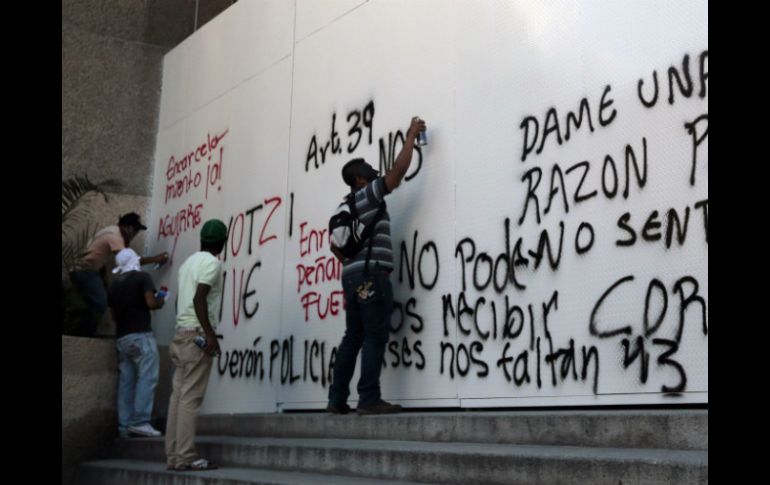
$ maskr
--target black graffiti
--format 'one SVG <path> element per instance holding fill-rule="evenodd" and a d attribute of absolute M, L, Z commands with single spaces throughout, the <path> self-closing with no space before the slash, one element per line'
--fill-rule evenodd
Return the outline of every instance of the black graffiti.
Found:
<path fill-rule="evenodd" d="M 557 387 L 560 383 L 571 379 L 576 382 L 591 381 L 594 394 L 598 393 L 599 359 L 598 349 L 594 346 L 581 346 L 580 352 L 580 373 L 578 373 L 578 355 L 576 351 L 574 339 L 570 339 L 568 347 L 553 349 L 542 358 L 552 368 L 552 386 Z M 507 381 L 512 382 L 517 386 L 531 383 L 530 366 L 530 351 L 522 349 L 518 356 L 514 353 L 509 356 L 509 351 L 512 346 L 511 342 L 506 342 L 501 357 L 497 362 L 497 367 L 501 368 Z M 541 389 L 543 385 L 541 375 L 541 340 L 538 336 L 536 343 L 535 375 L 537 388 Z"/>
<path fill-rule="evenodd" d="M 294 192 L 290 193 L 290 209 L 289 216 L 290 214 L 289 223 L 288 235 L 290 239 L 291 238 L 293 230 L 293 219 L 294 199 Z"/>
<path fill-rule="evenodd" d="M 392 167 L 398 154 L 405 143 L 405 133 L 398 129 L 395 133 L 391 132 L 387 134 L 387 142 L 383 136 L 379 140 L 379 170 L 381 174 L 387 173 Z M 408 182 L 414 178 L 420 171 L 423 162 L 422 147 L 415 143 L 412 150 L 416 151 L 417 157 L 410 165 L 410 169 L 405 176 L 404 181 Z"/>
<path fill-rule="evenodd" d="M 284 384 L 288 381 L 290 385 L 302 377 L 298 374 L 294 374 L 294 339 L 293 336 L 288 339 L 283 340 L 281 348 L 281 362 L 280 366 L 281 370 L 281 383 Z"/>
<path fill-rule="evenodd" d="M 511 346 L 511 342 L 506 342 L 502 353 L 502 357 L 497 361 L 496 365 L 503 370 L 506 380 L 509 382 L 513 381 L 518 387 L 525 383 L 529 384 L 531 380 L 529 370 L 529 352 L 524 350 L 517 356 L 513 355 L 509 356 L 508 352 Z M 542 381 L 538 379 L 538 388 L 542 386 Z M 540 370 L 539 365 L 537 371 L 539 377 Z"/>
<path fill-rule="evenodd" d="M 304 340 L 303 344 L 304 350 L 302 358 L 303 363 L 296 362 L 294 336 L 282 340 L 276 339 L 269 342 L 269 351 L 260 347 L 261 337 L 255 339 L 250 348 L 238 350 L 234 349 L 225 349 L 217 358 L 217 371 L 220 376 L 227 376 L 233 379 L 257 379 L 262 382 L 267 378 L 271 383 L 275 377 L 282 385 L 292 385 L 298 381 L 320 383 L 324 387 L 331 382 L 332 371 L 336 355 L 336 346 L 329 353 L 325 342 Z"/>
<path fill-rule="evenodd" d="M 653 346 L 659 346 L 667 348 L 657 357 L 657 362 L 659 367 L 669 366 L 674 368 L 679 376 L 679 381 L 675 386 L 671 387 L 665 384 L 661 385 L 661 391 L 669 395 L 675 395 L 681 392 L 686 388 L 687 376 L 685 369 L 680 363 L 670 358 L 674 354 L 679 350 L 679 342 L 666 339 L 655 338 L 651 341 Z M 638 336 L 635 340 L 635 350 L 630 350 L 631 342 L 628 338 L 624 338 L 621 343 L 624 350 L 623 367 L 627 369 L 632 366 L 637 359 L 639 359 L 639 380 L 643 385 L 647 382 L 649 374 L 650 351 L 646 350 L 646 341 L 642 336 Z"/>
<path fill-rule="evenodd" d="M 669 357 L 677 352 L 679 348 L 679 342 L 665 339 L 653 339 L 652 341 L 653 345 L 667 346 L 669 350 L 660 354 L 657 361 L 660 366 L 671 366 L 678 372 L 680 380 L 678 384 L 674 387 L 670 387 L 664 384 L 660 389 L 665 393 L 681 393 L 686 387 L 687 379 L 687 375 L 684 368 L 680 363 L 669 358 Z"/>
<path fill-rule="evenodd" d="M 644 336 L 649 337 L 656 333 L 662 324 L 668 308 L 668 295 L 665 286 L 660 280 L 653 278 L 649 284 L 647 293 L 645 299 L 645 306 L 643 322 Z M 650 324 L 650 305 L 654 292 L 656 289 L 662 301 L 661 310 L 654 323 Z"/>
<path fill-rule="evenodd" d="M 638 336 L 635 340 L 636 348 L 631 352 L 630 347 L 631 342 L 628 338 L 624 338 L 621 343 L 624 350 L 623 365 L 624 369 L 628 369 L 638 358 L 640 362 L 640 368 L 639 381 L 642 385 L 647 383 L 649 371 L 649 353 L 645 351 L 645 341 L 642 336 Z"/>
<path fill-rule="evenodd" d="M 474 371 L 479 378 L 488 375 L 491 363 L 502 372 L 508 382 L 512 382 L 517 386 L 529 385 L 536 381 L 537 388 L 542 388 L 543 363 L 550 368 L 552 386 L 556 387 L 568 380 L 591 383 L 594 394 L 598 389 L 599 367 L 599 353 L 595 346 L 582 345 L 578 351 L 574 338 L 570 339 L 566 346 L 556 347 L 549 329 L 549 316 L 558 309 L 558 291 L 554 291 L 547 301 L 518 305 L 505 294 L 505 303 L 480 297 L 476 299 L 474 305 L 469 305 L 463 292 L 458 295 L 455 306 L 451 295 L 444 295 L 444 336 L 448 338 L 449 314 L 453 316 L 458 332 L 464 337 L 470 337 L 474 341 L 454 344 L 445 340 L 440 343 L 441 362 L 440 374 L 448 373 L 451 379 L 465 377 Z M 483 352 L 485 343 L 499 338 L 504 342 L 502 353 L 496 361 L 490 361 L 484 358 Z M 542 337 L 536 333 L 541 321 L 547 347 L 544 351 L 541 347 Z M 479 322 L 482 314 L 486 322 Z"/>
<path fill-rule="evenodd" d="M 469 336 L 475 331 L 475 335 L 484 341 L 490 339 L 497 340 L 499 336 L 504 339 L 517 339 L 524 329 L 525 319 L 524 309 L 517 304 L 513 303 L 509 295 L 504 295 L 504 304 L 499 304 L 494 300 L 488 300 L 484 297 L 478 297 L 472 305 L 468 303 L 465 291 L 459 293 L 454 300 L 451 294 L 442 295 L 442 317 L 444 332 L 444 336 L 449 336 L 450 321 L 454 324 L 462 335 Z M 534 320 L 531 303 L 529 307 L 530 327 L 534 328 Z M 491 322 L 484 323 L 483 317 Z M 467 325 L 465 320 L 470 320 Z M 530 335 L 535 335 L 533 330 Z"/>
<path fill-rule="evenodd" d="M 424 327 L 424 320 L 417 310 L 417 301 L 416 297 L 410 297 L 404 305 L 394 300 L 394 308 L 391 317 L 391 332 L 394 338 L 386 345 L 389 353 L 384 356 L 382 365 L 386 368 L 389 355 L 391 358 L 390 363 L 393 368 L 400 367 L 409 368 L 413 366 L 419 370 L 424 370 L 426 361 L 422 348 L 422 342 L 419 338 L 411 345 L 408 336 L 397 336 L 409 322 L 409 329 L 415 334 L 421 333 Z"/>
<path fill-rule="evenodd" d="M 621 334 L 632 334 L 632 329 L 630 325 L 628 325 L 610 330 L 600 330 L 597 315 L 605 300 L 620 286 L 634 280 L 633 274 L 622 278 L 617 281 L 604 292 L 595 305 L 592 311 L 590 319 L 589 328 L 590 334 L 599 338 L 609 338 Z"/>
<path fill-rule="evenodd" d="M 400 302 L 394 301 L 393 307 L 394 306 L 391 316 L 391 332 L 395 334 L 401 331 L 407 321 L 407 316 L 411 321 L 409 328 L 415 333 L 420 333 L 424 327 L 424 321 L 421 315 L 416 311 L 417 301 L 415 297 L 410 297 L 403 306 Z M 394 325 L 394 319 L 396 322 Z"/>
<path fill-rule="evenodd" d="M 326 363 L 326 346 L 325 342 L 320 342 L 313 340 L 308 346 L 308 341 L 304 341 L 305 349 L 303 371 L 303 380 L 307 380 L 308 375 L 313 383 L 321 381 L 323 388 L 327 383 L 331 383 L 333 365 L 336 353 L 336 348 L 333 348 L 327 366 Z M 315 368 L 314 364 L 316 360 L 320 360 L 320 378 L 315 372 Z"/>
<path fill-rule="evenodd" d="M 368 130 L 368 144 L 372 145 L 372 140 L 373 120 L 375 109 L 373 100 L 371 101 L 364 107 L 363 111 L 355 110 L 349 113 L 346 120 L 350 123 L 351 119 L 355 120 L 349 130 L 348 136 L 357 135 L 355 142 L 350 142 L 348 146 L 348 153 L 352 153 L 358 146 L 362 137 L 362 129 L 359 125 L 363 122 L 363 128 Z"/>
<path fill-rule="evenodd" d="M 416 369 L 421 370 L 425 369 L 426 361 L 425 356 L 422 350 L 422 340 L 416 340 L 411 346 L 407 337 L 403 337 L 399 340 L 391 340 L 388 344 L 388 354 L 385 355 L 385 359 L 391 358 L 390 364 L 394 368 L 402 367 L 409 368 L 413 365 Z"/>
<path fill-rule="evenodd" d="M 422 244 L 419 253 L 417 253 L 417 247 L 418 231 L 414 231 L 412 243 L 410 252 L 405 240 L 401 242 L 400 249 L 399 283 L 403 283 L 404 270 L 404 266 L 406 266 L 407 281 L 411 290 L 415 290 L 415 268 L 417 271 L 420 285 L 424 288 L 429 290 L 434 288 L 438 281 L 440 269 L 440 261 L 438 252 L 438 248 L 435 242 L 431 241 Z M 424 268 L 425 257 L 428 257 L 427 269 Z M 430 262 L 436 263 L 432 268 Z M 432 259 L 429 255 L 432 254 Z"/>
<path fill-rule="evenodd" d="M 246 285 L 246 292 L 242 296 L 242 302 L 245 314 L 247 319 L 253 318 L 256 314 L 259 308 L 259 302 L 256 300 L 251 310 L 249 308 L 248 303 L 248 299 L 257 293 L 256 289 L 251 290 L 251 285 L 250 285 L 252 276 L 257 268 L 261 267 L 261 262 L 257 261 L 252 267 L 247 278 Z"/>
<path fill-rule="evenodd" d="M 690 185 L 695 186 L 695 172 L 697 163 L 698 147 L 708 138 L 708 114 L 703 114 L 691 122 L 683 124 L 688 133 L 692 135 L 693 154 L 692 158 L 690 178 Z M 698 127 L 704 123 L 705 121 L 705 130 L 699 133 Z"/>
<path fill-rule="evenodd" d="M 564 173 L 557 162 L 551 168 L 550 184 L 547 194 L 547 205 L 542 212 L 543 216 L 549 213 L 556 195 L 561 191 L 564 214 L 568 214 L 570 208 L 567 195 L 568 191 L 563 173 L 569 177 L 570 173 L 583 168 L 581 177 L 572 193 L 572 199 L 575 205 L 586 201 L 598 195 L 598 191 L 594 190 L 588 194 L 582 193 L 582 188 L 591 168 L 590 161 L 582 161 L 571 166 Z M 631 182 L 635 179 L 640 191 L 646 186 L 648 170 L 648 154 L 646 137 L 641 138 L 642 151 L 641 157 L 637 157 L 637 152 L 631 144 L 626 144 L 623 151 L 624 155 L 623 189 L 622 197 L 627 200 L 631 193 Z M 537 225 L 541 223 L 541 207 L 540 200 L 544 198 L 538 189 L 543 175 L 543 169 L 539 167 L 533 167 L 523 174 L 521 181 L 527 183 L 527 189 L 521 214 L 517 223 L 521 226 L 526 219 L 531 202 L 534 209 Z M 603 193 L 608 200 L 614 200 L 622 184 L 614 158 L 609 154 L 604 157 L 599 183 Z"/>
<path fill-rule="evenodd" d="M 708 335 L 707 309 L 707 304 L 705 300 L 699 293 L 700 286 L 696 278 L 690 276 L 686 276 L 679 279 L 673 287 L 674 291 L 680 295 L 679 318 L 676 337 L 676 342 L 681 342 L 685 321 L 685 316 L 687 308 L 693 304 L 700 305 L 701 311 L 700 317 L 703 336 Z M 691 292 L 685 297 L 685 284 L 691 288 Z"/>
<path fill-rule="evenodd" d="M 577 255 L 582 255 L 588 252 L 593 246 L 595 239 L 595 233 L 592 225 L 586 222 L 582 222 L 579 226 L 575 236 L 575 250 Z M 581 234 L 585 231 L 583 230 L 587 230 L 590 236 L 588 242 L 580 244 Z"/>
<path fill-rule="evenodd" d="M 646 108 L 650 108 L 654 107 L 657 102 L 659 93 L 659 87 L 658 80 L 657 71 L 653 71 L 652 75 L 653 81 L 652 83 L 653 87 L 653 93 L 651 99 L 646 99 L 643 93 L 644 79 L 639 79 L 637 86 L 637 93 L 639 98 L 641 102 Z"/>
<path fill-rule="evenodd" d="M 325 144 L 319 146 L 316 135 L 314 134 L 311 139 L 308 149 L 305 164 L 305 171 L 308 172 L 310 168 L 310 162 L 313 161 L 313 166 L 317 169 L 326 162 L 327 155 L 338 154 L 342 153 L 340 146 L 339 136 L 335 126 L 336 122 L 336 112 L 332 116 L 332 124 L 330 138 Z M 320 166 L 319 163 L 319 153 L 320 155 Z"/>
<path fill-rule="evenodd" d="M 241 350 L 226 350 L 217 357 L 217 369 L 220 376 L 228 375 L 232 378 L 248 378 L 257 377 L 260 381 L 264 379 L 265 373 L 265 357 L 264 352 L 256 349 L 262 337 L 257 337 L 252 344 L 253 348 Z"/>
<path fill-rule="evenodd" d="M 536 116 L 527 115 L 522 121 L 520 127 L 523 131 L 522 155 L 521 160 L 523 163 L 537 144 L 540 128 L 540 124 Z M 550 134 L 555 132 L 557 145 L 563 145 L 558 113 L 554 106 L 547 110 L 545 117 L 543 133 L 540 139 L 540 144 L 535 153 L 540 154 L 543 150 Z M 594 131 L 588 99 L 584 97 L 578 104 L 578 116 L 569 111 L 563 122 L 566 126 L 565 141 L 570 139 L 570 125 L 574 126 L 576 131 L 582 126 L 584 112 L 589 126 L 590 133 Z M 611 107 L 615 100 L 607 97 L 611 90 L 611 85 L 605 87 L 598 106 L 598 118 L 600 126 L 605 127 L 612 123 L 617 114 L 617 110 L 613 108 L 606 118 L 605 111 Z"/>
<path fill-rule="evenodd" d="M 684 245 L 687 237 L 691 211 L 690 206 L 686 206 L 681 214 L 676 208 L 670 208 L 665 213 L 665 219 L 661 220 L 659 212 L 654 209 L 647 217 L 641 229 L 641 240 L 648 242 L 654 242 L 662 239 L 666 249 L 670 249 L 675 241 L 680 246 Z M 626 212 L 618 218 L 617 226 L 625 233 L 625 237 L 616 240 L 615 244 L 619 247 L 630 247 L 635 245 L 639 240 L 637 231 L 630 224 L 632 217 L 631 212 Z M 694 209 L 703 208 L 704 230 L 704 239 L 707 244 L 707 232 L 708 228 L 707 211 L 708 199 L 693 204 Z M 665 222 L 665 239 L 662 229 Z"/>
<path fill-rule="evenodd" d="M 660 367 L 673 367 L 679 376 L 679 380 L 674 386 L 662 385 L 662 392 L 672 395 L 684 391 L 687 381 L 686 369 L 677 361 L 672 358 L 678 350 L 681 343 L 686 321 L 686 312 L 691 305 L 700 306 L 701 334 L 708 336 L 707 303 L 704 297 L 699 294 L 699 283 L 693 276 L 684 276 L 676 281 L 671 291 L 679 296 L 678 313 L 678 320 L 674 339 L 651 338 L 659 332 L 669 308 L 668 292 L 663 282 L 654 277 L 648 284 L 645 299 L 640 335 L 633 337 L 633 325 L 629 323 L 619 327 L 616 321 L 613 329 L 601 328 L 598 315 L 608 298 L 622 286 L 635 280 L 634 275 L 628 275 L 615 282 L 599 299 L 593 309 L 589 324 L 589 330 L 592 335 L 601 339 L 605 339 L 620 335 L 625 335 L 621 342 L 624 351 L 623 364 L 624 369 L 631 367 L 635 362 L 639 361 L 639 379 L 642 384 L 647 382 L 649 375 L 650 352 L 647 347 L 648 340 L 654 346 L 665 348 L 656 360 Z M 655 311 L 651 302 L 656 299 L 660 301 Z"/>
<path fill-rule="evenodd" d="M 484 347 L 482 342 L 475 341 L 466 346 L 464 342 L 455 346 L 452 342 L 440 341 L 440 373 L 442 376 L 445 372 L 445 355 L 449 355 L 449 360 L 446 365 L 450 378 L 454 378 L 456 371 L 459 376 L 465 377 L 474 369 L 477 377 L 486 377 L 489 373 L 489 367 L 485 361 L 480 358 L 480 354 L 483 353 Z"/>
<path fill-rule="evenodd" d="M 445 338 L 449 336 L 450 322 L 454 324 L 462 336 L 473 336 L 481 341 L 494 340 L 514 340 L 520 337 L 525 328 L 529 329 L 528 347 L 534 351 L 536 332 L 535 303 L 524 304 L 516 301 L 508 295 L 502 295 L 503 301 L 491 299 L 481 296 L 469 304 L 465 292 L 460 292 L 455 298 L 450 294 L 442 295 L 442 317 Z M 548 305 L 543 304 L 545 319 L 552 303 Z M 552 300 L 558 296 L 558 290 L 552 296 Z"/>
<path fill-rule="evenodd" d="M 518 282 L 515 272 L 517 267 L 526 266 L 530 263 L 522 251 L 523 240 L 520 236 L 513 248 L 511 248 L 510 219 L 506 218 L 504 222 L 504 250 L 494 258 L 493 278 L 489 278 L 498 294 L 503 292 L 510 283 L 518 289 L 523 289 L 526 287 Z M 462 291 L 467 290 L 467 264 L 473 263 L 474 280 L 478 281 L 478 267 L 479 261 L 487 261 L 491 259 L 487 253 L 481 253 L 481 258 L 476 258 L 476 243 L 472 238 L 466 237 L 458 242 L 455 251 L 455 258 L 460 258 L 462 273 Z M 489 282 L 485 285 L 476 285 L 477 289 L 481 290 L 485 289 Z"/>
<path fill-rule="evenodd" d="M 685 98 L 690 98 L 694 92 L 695 84 L 692 79 L 690 68 L 690 58 L 689 54 L 685 54 L 682 60 L 682 66 L 681 71 L 676 66 L 672 65 L 667 69 L 668 87 L 668 104 L 673 105 L 675 101 L 675 93 L 674 84 L 676 83 L 679 93 Z M 637 88 L 638 97 L 642 104 L 647 108 L 653 108 L 657 103 L 659 95 L 659 86 L 657 72 L 655 69 L 652 74 L 652 94 L 645 95 L 644 80 L 643 78 L 638 81 Z M 698 80 L 700 87 L 698 91 L 698 97 L 702 99 L 707 96 L 707 92 L 708 70 L 707 66 L 708 56 L 708 50 L 704 50 L 699 56 L 698 69 Z"/>
<path fill-rule="evenodd" d="M 226 288 L 227 276 L 227 270 L 224 270 L 222 277 L 222 290 L 220 295 L 219 310 L 218 319 L 220 322 L 222 321 L 224 305 L 224 297 Z"/>
<path fill-rule="evenodd" d="M 547 261 L 549 269 L 554 272 L 558 271 L 565 251 L 564 241 L 567 230 L 564 221 L 560 221 L 555 229 L 542 229 L 535 244 L 530 249 L 526 245 L 521 235 L 511 248 L 510 219 L 506 218 L 503 223 L 504 233 L 504 249 L 498 253 L 492 253 L 477 250 L 477 244 L 473 238 L 465 237 L 458 242 L 455 248 L 455 257 L 460 263 L 461 290 L 466 291 L 471 284 L 477 291 L 483 291 L 491 287 L 498 293 L 502 293 L 510 284 L 519 290 L 525 290 L 526 286 L 518 275 L 525 267 L 536 271 Z M 573 237 L 577 255 L 581 255 L 591 250 L 594 242 L 594 230 L 590 223 L 581 221 L 568 237 Z M 590 235 L 586 241 L 581 242 L 581 236 L 584 232 Z"/>
<path fill-rule="evenodd" d="M 309 144 L 305 162 L 305 172 L 309 172 L 311 165 L 316 169 L 325 164 L 328 158 L 332 155 L 339 155 L 343 153 L 340 137 L 336 127 L 337 112 L 334 112 L 332 118 L 329 139 L 324 143 L 319 142 L 316 134 L 313 135 Z M 371 101 L 361 110 L 353 110 L 346 116 L 346 120 L 349 124 L 349 129 L 347 134 L 351 139 L 354 135 L 356 140 L 351 140 L 347 147 L 348 153 L 352 153 L 359 145 L 363 137 L 363 131 L 368 129 L 368 144 L 372 145 L 372 139 L 373 121 L 375 109 L 373 100 Z"/>

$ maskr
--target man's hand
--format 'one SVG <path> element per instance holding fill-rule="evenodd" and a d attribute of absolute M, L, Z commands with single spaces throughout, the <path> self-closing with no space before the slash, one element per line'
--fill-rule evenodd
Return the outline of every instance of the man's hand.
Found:
<path fill-rule="evenodd" d="M 401 150 L 397 156 L 395 162 L 391 168 L 385 175 L 384 181 L 388 192 L 392 192 L 401 182 L 405 175 L 411 163 L 416 138 L 419 133 L 426 130 L 425 121 L 417 116 L 412 118 L 409 129 L 407 131 L 406 139 Z"/>
<path fill-rule="evenodd" d="M 206 345 L 203 350 L 208 354 L 212 356 L 216 356 L 220 354 L 221 351 L 219 345 L 218 340 L 216 336 L 213 332 L 205 332 L 206 336 Z"/>
<path fill-rule="evenodd" d="M 169 260 L 169 254 L 166 252 L 164 252 L 154 256 L 146 256 L 140 258 L 140 265 L 152 264 L 156 264 L 161 265 L 165 263 Z"/>
<path fill-rule="evenodd" d="M 419 132 L 423 132 L 426 131 L 426 126 L 425 121 L 417 116 L 412 118 L 410 126 L 407 132 L 407 138 L 411 138 L 414 139 L 418 136 Z"/>

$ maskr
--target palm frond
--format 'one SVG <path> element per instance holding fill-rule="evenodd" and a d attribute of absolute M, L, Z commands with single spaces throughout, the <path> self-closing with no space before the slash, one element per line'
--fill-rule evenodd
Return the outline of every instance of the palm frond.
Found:
<path fill-rule="evenodd" d="M 71 228 L 73 223 L 81 220 L 90 213 L 88 209 L 84 207 L 83 202 L 93 195 L 101 195 L 105 202 L 109 202 L 109 198 L 105 191 L 108 188 L 115 188 L 121 186 L 117 180 L 111 179 L 106 180 L 97 184 L 90 181 L 87 174 L 83 176 L 74 176 L 62 181 L 62 234 L 66 233 L 65 228 Z"/>

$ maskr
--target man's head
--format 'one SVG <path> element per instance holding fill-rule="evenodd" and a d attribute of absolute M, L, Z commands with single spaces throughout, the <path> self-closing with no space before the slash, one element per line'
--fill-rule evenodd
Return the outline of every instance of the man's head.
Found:
<path fill-rule="evenodd" d="M 116 261 L 116 268 L 113 269 L 113 273 L 126 273 L 132 271 L 140 271 L 140 257 L 132 248 L 126 248 L 118 252 L 115 259 Z"/>
<path fill-rule="evenodd" d="M 379 176 L 379 172 L 370 165 L 362 158 L 357 158 L 351 160 L 344 165 L 342 169 L 342 178 L 347 185 L 355 189 L 363 187 L 374 180 Z"/>
<path fill-rule="evenodd" d="M 215 255 L 217 255 L 223 250 L 227 237 L 227 227 L 223 222 L 217 219 L 210 219 L 203 224 L 200 235 L 201 250 L 210 252 Z"/>
<path fill-rule="evenodd" d="M 140 217 L 136 212 L 131 212 L 120 217 L 118 223 L 127 246 L 133 238 L 137 235 L 139 231 L 148 229 L 140 222 Z"/>

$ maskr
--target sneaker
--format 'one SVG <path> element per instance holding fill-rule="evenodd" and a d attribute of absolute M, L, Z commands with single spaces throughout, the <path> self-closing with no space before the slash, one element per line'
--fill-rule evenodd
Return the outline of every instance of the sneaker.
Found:
<path fill-rule="evenodd" d="M 139 426 L 130 426 L 127 431 L 132 434 L 147 437 L 156 437 L 161 436 L 161 432 L 152 427 L 148 422 Z"/>
<path fill-rule="evenodd" d="M 174 470 L 179 472 L 188 471 L 201 471 L 217 469 L 219 465 L 213 462 L 211 462 L 205 459 L 200 458 L 189 464 L 177 465 Z"/>
<path fill-rule="evenodd" d="M 345 403 L 343 404 L 335 404 L 329 403 L 325 411 L 335 414 L 348 414 L 352 410 L 349 405 Z"/>
<path fill-rule="evenodd" d="M 377 414 L 390 414 L 399 413 L 402 411 L 402 407 L 399 405 L 392 404 L 385 401 L 381 401 L 373 405 L 363 407 L 359 405 L 357 409 L 357 413 L 362 415 Z"/>
<path fill-rule="evenodd" d="M 126 429 L 120 429 L 118 430 L 119 438 L 124 439 L 130 438 L 130 434 L 128 430 Z"/>

